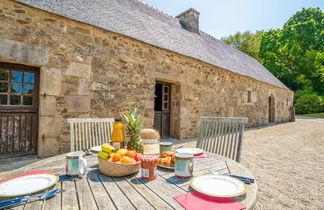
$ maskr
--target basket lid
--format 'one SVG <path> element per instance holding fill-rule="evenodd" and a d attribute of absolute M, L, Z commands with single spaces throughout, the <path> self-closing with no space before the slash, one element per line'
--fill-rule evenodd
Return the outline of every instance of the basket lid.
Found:
<path fill-rule="evenodd" d="M 146 162 L 153 162 L 157 160 L 158 156 L 156 155 L 144 155 L 141 157 L 141 161 Z"/>

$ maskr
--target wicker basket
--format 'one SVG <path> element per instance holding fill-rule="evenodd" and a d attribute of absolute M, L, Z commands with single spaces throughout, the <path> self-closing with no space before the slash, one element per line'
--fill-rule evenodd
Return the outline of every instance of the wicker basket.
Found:
<path fill-rule="evenodd" d="M 101 173 L 108 176 L 117 177 L 125 176 L 138 172 L 140 168 L 141 162 L 131 163 L 126 164 L 124 163 L 118 163 L 105 160 L 98 158 L 99 164 L 99 169 Z"/>

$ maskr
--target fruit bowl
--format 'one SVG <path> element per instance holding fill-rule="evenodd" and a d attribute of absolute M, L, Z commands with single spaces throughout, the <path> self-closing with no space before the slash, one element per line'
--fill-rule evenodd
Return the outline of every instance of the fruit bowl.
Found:
<path fill-rule="evenodd" d="M 99 158 L 98 157 L 99 165 L 99 171 L 103 174 L 107 176 L 118 177 L 125 176 L 136 173 L 137 172 L 140 170 L 141 162 L 127 163 L 113 162 Z"/>

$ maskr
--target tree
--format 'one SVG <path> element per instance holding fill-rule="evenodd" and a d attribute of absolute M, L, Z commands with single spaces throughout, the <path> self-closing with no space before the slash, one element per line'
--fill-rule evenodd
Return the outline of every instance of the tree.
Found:
<path fill-rule="evenodd" d="M 260 41 L 262 37 L 262 32 L 260 31 L 255 33 L 255 34 L 248 31 L 247 31 L 243 33 L 238 32 L 235 34 L 228 37 L 222 38 L 221 40 L 225 43 L 249 55 L 257 59 L 259 58 Z"/>
<path fill-rule="evenodd" d="M 260 51 L 259 55 L 261 63 L 293 90 L 302 89 L 311 89 L 321 94 L 324 94 L 324 32 L 324 13 L 318 8 L 310 8 L 308 9 L 303 9 L 294 15 L 284 24 L 283 29 L 271 30 L 263 34 L 260 46 Z"/>

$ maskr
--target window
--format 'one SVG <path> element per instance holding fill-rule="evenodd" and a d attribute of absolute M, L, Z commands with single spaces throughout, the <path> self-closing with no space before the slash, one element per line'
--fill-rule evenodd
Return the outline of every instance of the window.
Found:
<path fill-rule="evenodd" d="M 33 98 L 35 75 L 34 73 L 25 71 L 11 71 L 4 68 L 0 70 L 0 105 L 24 106 L 33 106 Z"/>
<path fill-rule="evenodd" d="M 247 100 L 247 102 L 251 102 L 251 91 L 248 91 Z"/>

